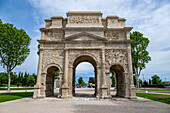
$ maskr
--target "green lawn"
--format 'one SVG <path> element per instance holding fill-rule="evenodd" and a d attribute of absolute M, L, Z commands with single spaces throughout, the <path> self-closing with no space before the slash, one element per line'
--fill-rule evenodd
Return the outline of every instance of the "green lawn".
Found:
<path fill-rule="evenodd" d="M 165 103 L 170 104 L 170 95 L 158 94 L 144 93 L 136 93 L 136 96 L 145 98 L 150 99 L 156 101 L 162 102 Z"/>
<path fill-rule="evenodd" d="M 35 88 L 10 88 L 10 90 L 33 90 Z M 0 88 L 0 90 L 7 90 L 7 88 Z"/>
<path fill-rule="evenodd" d="M 14 100 L 23 98 L 28 97 L 32 97 L 33 96 L 33 92 L 22 92 L 20 93 L 6 93 L 0 94 L 0 103 L 3 102 Z"/>
<path fill-rule="evenodd" d="M 170 89 L 141 89 L 139 90 L 148 91 L 169 91 L 170 93 Z"/>

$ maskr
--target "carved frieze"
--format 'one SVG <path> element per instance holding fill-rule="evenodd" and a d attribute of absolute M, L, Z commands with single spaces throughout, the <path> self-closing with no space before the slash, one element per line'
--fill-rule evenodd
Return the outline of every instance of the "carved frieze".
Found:
<path fill-rule="evenodd" d="M 109 31 L 105 32 L 105 38 L 109 40 L 118 39 L 119 39 L 119 32 L 113 31 Z"/>
<path fill-rule="evenodd" d="M 73 17 L 69 17 L 69 23 L 76 24 L 90 24 L 88 23 L 92 24 L 96 24 L 99 23 L 99 17 L 91 16 L 71 16 Z"/>
<path fill-rule="evenodd" d="M 105 52 L 105 63 L 106 67 L 111 67 L 112 64 L 122 64 L 124 67 L 125 71 L 127 71 L 127 52 L 125 48 L 125 50 L 123 49 L 106 49 Z"/>

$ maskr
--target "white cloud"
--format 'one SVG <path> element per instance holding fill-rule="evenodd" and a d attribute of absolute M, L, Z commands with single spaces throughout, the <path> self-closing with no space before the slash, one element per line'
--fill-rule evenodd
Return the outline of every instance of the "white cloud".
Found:
<path fill-rule="evenodd" d="M 76 68 L 76 73 L 85 72 L 94 72 L 94 68 L 92 64 L 87 62 L 81 62 L 83 63 L 78 64 Z"/>
<path fill-rule="evenodd" d="M 167 0 L 162 1 L 150 0 L 106 0 L 108 1 L 102 0 L 29 0 L 29 3 L 37 10 L 36 14 L 38 14 L 35 19 L 40 15 L 43 19 L 45 18 L 49 18 L 52 16 L 61 16 L 66 17 L 66 12 L 71 11 L 100 11 L 103 13 L 103 17 L 107 16 L 108 15 L 118 15 L 119 17 L 123 17 L 127 19 L 126 24 L 128 26 L 132 26 L 135 28 L 132 30 L 137 30 L 141 32 L 147 37 L 150 39 L 150 44 L 148 49 L 152 58 L 152 60 L 148 65 L 147 63 L 147 68 L 142 72 L 147 73 L 152 73 L 157 72 L 162 73 L 166 72 L 170 73 L 170 70 L 167 68 L 170 68 L 170 58 L 169 60 L 170 52 L 170 41 L 169 37 L 170 29 L 170 2 Z M 89 65 L 83 65 L 85 66 L 79 66 L 81 67 L 77 69 L 88 69 Z"/>

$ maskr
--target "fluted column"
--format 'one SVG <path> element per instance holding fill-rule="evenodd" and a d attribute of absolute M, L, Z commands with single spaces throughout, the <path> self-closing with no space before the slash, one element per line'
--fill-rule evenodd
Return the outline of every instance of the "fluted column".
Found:
<path fill-rule="evenodd" d="M 64 81 L 63 79 L 64 82 L 63 87 L 68 87 L 68 51 L 69 50 L 65 49 L 65 55 L 64 68 L 64 79 L 63 77 Z"/>
<path fill-rule="evenodd" d="M 103 80 L 102 87 L 106 87 L 107 86 L 106 81 L 105 68 L 105 51 L 106 50 L 102 49 L 102 74 Z"/>
<path fill-rule="evenodd" d="M 69 50 L 65 49 L 65 55 L 64 59 L 65 57 L 64 64 L 64 77 L 63 75 L 64 79 L 63 77 L 63 83 L 61 91 L 61 97 L 64 98 L 70 97 L 69 94 L 68 80 L 68 51 Z"/>
<path fill-rule="evenodd" d="M 97 73 L 96 77 L 97 75 L 97 84 L 96 97 L 99 98 L 100 97 L 100 93 L 101 81 L 101 74 L 100 70 L 101 72 L 101 67 L 97 66 L 96 70 L 97 68 L 96 73 L 97 71 L 96 75 Z"/>
<path fill-rule="evenodd" d="M 103 79 L 101 90 L 103 91 L 101 91 L 102 93 L 101 98 L 107 98 L 108 96 L 108 90 L 107 92 L 108 88 L 106 81 L 105 67 L 105 51 L 106 50 L 102 49 L 102 73 L 101 71 L 102 75 L 102 79 Z"/>

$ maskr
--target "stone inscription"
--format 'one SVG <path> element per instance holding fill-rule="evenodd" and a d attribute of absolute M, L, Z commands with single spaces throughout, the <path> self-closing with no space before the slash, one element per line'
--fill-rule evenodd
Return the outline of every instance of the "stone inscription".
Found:
<path fill-rule="evenodd" d="M 94 24 L 99 23 L 99 17 L 85 16 L 75 16 L 77 17 L 73 16 L 75 17 L 70 17 L 69 19 L 69 23 L 76 24 L 88 24 L 89 23 Z"/>

